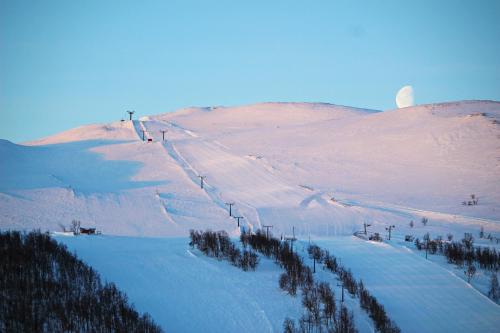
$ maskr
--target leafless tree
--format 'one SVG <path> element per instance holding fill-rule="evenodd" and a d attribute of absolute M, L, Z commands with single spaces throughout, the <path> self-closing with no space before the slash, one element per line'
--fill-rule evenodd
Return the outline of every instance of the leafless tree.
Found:
<path fill-rule="evenodd" d="M 467 277 L 467 280 L 469 284 L 470 282 L 476 273 L 477 270 L 475 266 L 474 265 L 470 265 L 466 268 L 468 269 L 464 271 L 464 273 Z"/>
<path fill-rule="evenodd" d="M 490 284 L 490 288 L 488 294 L 488 295 L 492 300 L 497 301 L 500 299 L 500 292 L 498 280 L 496 272 L 493 272 L 491 277 Z"/>

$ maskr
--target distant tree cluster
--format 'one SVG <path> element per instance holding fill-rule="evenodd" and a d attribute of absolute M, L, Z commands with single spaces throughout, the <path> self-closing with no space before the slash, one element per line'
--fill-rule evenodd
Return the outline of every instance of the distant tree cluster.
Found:
<path fill-rule="evenodd" d="M 296 253 L 294 253 L 290 245 L 273 237 L 269 237 L 261 230 L 257 230 L 255 234 L 244 232 L 241 234 L 240 238 L 245 248 L 249 245 L 255 250 L 269 258 L 273 258 L 285 271 L 279 278 L 280 288 L 295 296 L 298 288 L 312 285 L 313 281 L 311 269 L 303 263 L 302 258 Z"/>
<path fill-rule="evenodd" d="M 462 266 L 464 262 L 467 262 L 469 265 L 476 261 L 482 269 L 497 271 L 500 266 L 500 254 L 495 249 L 491 249 L 488 247 L 475 247 L 471 248 L 465 247 L 462 243 L 456 242 L 445 244 L 443 252 L 447 258 L 449 262 Z"/>
<path fill-rule="evenodd" d="M 65 246 L 58 243 L 48 235 L 39 232 L 21 233 L 14 230 L 0 233 L 0 332 L 146 332 L 151 333 L 162 332 L 161 328 L 155 324 L 148 314 L 141 315 L 128 303 L 126 295 L 117 289 L 113 283 L 102 284 L 98 273 L 69 252 Z"/>
<path fill-rule="evenodd" d="M 471 194 L 470 196 L 471 200 L 467 200 L 462 202 L 462 205 L 467 206 L 471 206 L 478 205 L 478 199 L 475 194 Z"/>
<path fill-rule="evenodd" d="M 251 270 L 255 270 L 258 264 L 258 256 L 254 251 L 245 249 L 242 251 L 232 242 L 225 231 L 214 232 L 209 230 L 205 231 L 200 231 L 190 230 L 190 246 L 193 247 L 195 246 L 207 256 L 215 257 L 220 260 L 225 259 L 235 266 L 241 268 L 245 271 Z"/>
<path fill-rule="evenodd" d="M 427 249 L 431 254 L 439 253 L 447 257 L 448 262 L 456 265 L 462 267 L 466 264 L 469 266 L 477 263 L 480 268 L 492 271 L 497 271 L 500 267 L 500 254 L 493 248 L 476 246 L 472 245 L 474 240 L 471 234 L 466 233 L 461 241 L 452 241 L 444 242 L 440 236 L 433 240 L 432 240 L 427 233 L 424 237 L 424 241 L 422 242 L 417 238 L 415 241 L 416 248 L 419 250 L 423 250 Z"/>
<path fill-rule="evenodd" d="M 328 283 L 316 283 L 314 280 L 312 270 L 304 264 L 302 259 L 292 248 L 287 242 L 282 242 L 276 238 L 267 236 L 262 230 L 257 230 L 255 234 L 243 232 L 240 238 L 244 247 L 250 246 L 257 251 L 269 258 L 273 258 L 285 271 L 280 277 L 279 282 L 280 289 L 287 291 L 291 295 L 296 295 L 299 288 L 301 290 L 302 298 L 302 304 L 305 310 L 305 313 L 296 326 L 294 321 L 288 318 L 284 322 L 284 332 L 290 333 L 317 332 L 353 333 L 358 331 L 355 328 L 352 313 L 342 304 L 338 310 L 335 301 L 335 296 Z M 312 254 L 318 259 L 321 251 Z"/>

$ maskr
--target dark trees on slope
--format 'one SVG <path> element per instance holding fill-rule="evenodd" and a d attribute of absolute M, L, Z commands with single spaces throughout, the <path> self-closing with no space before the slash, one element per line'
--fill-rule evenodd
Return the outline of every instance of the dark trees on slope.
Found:
<path fill-rule="evenodd" d="M 28 234 L 12 231 L 0 233 L 0 332 L 162 332 L 161 328 L 155 324 L 147 314 L 141 316 L 128 302 L 126 296 L 111 283 L 102 284 L 99 276 L 95 271 L 69 252 L 64 245 L 59 244 L 48 235 L 36 231 Z"/>
<path fill-rule="evenodd" d="M 310 245 L 308 248 L 308 252 L 310 256 L 313 260 L 313 273 L 315 273 L 315 271 L 316 261 L 320 261 L 322 258 L 322 252 L 321 248 L 316 245 Z"/>
<path fill-rule="evenodd" d="M 190 230 L 190 246 L 194 247 L 195 246 L 206 255 L 220 259 L 227 259 L 235 266 L 239 267 L 246 271 L 249 270 L 254 270 L 258 264 L 258 255 L 253 251 L 245 249 L 242 251 L 233 244 L 226 232 L 222 231 L 215 232 L 209 231 L 200 231 Z"/>
<path fill-rule="evenodd" d="M 470 267 L 475 261 L 480 268 L 492 271 L 497 271 L 500 267 L 500 254 L 493 248 L 485 247 L 481 246 L 475 247 L 473 243 L 473 238 L 471 234 L 465 234 L 464 238 L 459 242 L 450 240 L 453 237 L 450 237 L 448 242 L 444 242 L 440 236 L 433 240 L 432 241 L 427 233 L 424 237 L 425 242 L 421 242 L 418 238 L 415 241 L 415 245 L 418 250 L 424 249 L 432 254 L 439 252 L 446 257 L 449 263 L 455 264 L 460 267 L 462 267 L 466 264 Z"/>

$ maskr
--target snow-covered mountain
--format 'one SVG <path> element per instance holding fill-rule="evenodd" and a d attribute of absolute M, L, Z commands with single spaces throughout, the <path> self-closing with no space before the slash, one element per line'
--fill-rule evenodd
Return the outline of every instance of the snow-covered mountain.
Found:
<path fill-rule="evenodd" d="M 411 107 L 381 112 L 327 104 L 295 103 L 268 103 L 237 107 L 188 108 L 176 112 L 143 117 L 138 120 L 84 126 L 21 145 L 0 139 L 0 229 L 34 229 L 56 231 L 69 226 L 73 219 L 80 220 L 83 227 L 96 227 L 105 235 L 97 237 L 55 237 L 98 271 L 106 280 L 115 282 L 141 311 L 147 311 L 169 332 L 194 332 L 202 329 L 208 332 L 280 332 L 285 316 L 297 320 L 304 314 L 300 297 L 291 297 L 278 288 L 281 267 L 263 256 L 256 272 L 244 272 L 226 262 L 206 257 L 188 246 L 188 229 L 224 229 L 235 237 L 239 232 L 236 220 L 229 216 L 227 203 L 233 203 L 232 216 L 241 216 L 243 226 L 253 229 L 272 224 L 274 235 L 294 233 L 299 236 L 294 248 L 308 265 L 313 265 L 307 254 L 308 237 L 337 256 L 365 285 L 381 303 L 403 332 L 496 332 L 499 324 L 499 305 L 486 297 L 491 272 L 481 269 L 471 285 L 464 280 L 463 268 L 448 264 L 442 255 L 426 257 L 403 238 L 408 234 L 419 238 L 428 231 L 433 238 L 450 234 L 459 240 L 465 231 L 477 235 L 482 226 L 484 232 L 500 239 L 500 103 L 488 101 L 464 101 Z M 345 305 L 353 312 L 356 326 L 360 332 L 373 332 L 375 328 L 369 316 L 360 308 L 358 300 L 346 293 Z M 351 235 L 364 227 L 363 223 L 371 224 L 370 231 L 387 234 L 385 227 L 395 225 L 390 242 L 367 242 Z M 338 298 L 343 292 L 334 275 L 318 268 L 314 278 L 330 284 Z M 479 239 L 477 244 L 498 249 L 498 244 L 492 240 Z M 472 200 L 471 193 L 478 201 L 477 205 L 461 204 Z M 142 236 L 184 236 L 154 239 Z M 430 221 L 424 226 L 420 221 L 424 216 Z M 205 177 L 202 189 L 199 176 Z"/>
<path fill-rule="evenodd" d="M 412 219 L 418 224 L 422 217 L 430 218 L 429 228 L 438 232 L 459 234 L 483 228 L 500 237 L 500 103 L 491 101 L 463 101 L 459 102 L 424 105 L 381 112 L 327 104 L 301 103 L 267 103 L 236 107 L 189 108 L 172 113 L 148 116 L 137 120 L 79 127 L 56 135 L 20 145 L 0 140 L 0 228 L 56 230 L 77 218 L 85 226 L 96 227 L 106 234 L 144 236 L 185 235 L 190 228 L 224 229 L 234 235 L 238 233 L 236 221 L 228 215 L 226 202 L 234 202 L 233 215 L 242 216 L 243 225 L 253 228 L 271 224 L 275 234 L 295 232 L 304 235 L 326 236 L 351 233 L 365 222 L 371 222 L 375 231 L 393 223 L 403 232 Z M 479 199 L 477 206 L 462 205 L 462 201 L 469 201 L 472 193 Z M 205 176 L 203 190 L 198 176 Z M 166 130 L 164 142 L 161 130 Z"/>

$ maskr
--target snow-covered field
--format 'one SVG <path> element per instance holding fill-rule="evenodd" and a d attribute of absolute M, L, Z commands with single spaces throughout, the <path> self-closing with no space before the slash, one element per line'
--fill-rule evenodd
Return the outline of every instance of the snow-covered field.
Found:
<path fill-rule="evenodd" d="M 227 262 L 206 257 L 197 250 L 190 250 L 188 238 L 151 238 L 96 236 L 82 237 L 56 237 L 57 240 L 64 243 L 81 258 L 99 271 L 104 279 L 115 282 L 125 292 L 140 311 L 146 311 L 168 332 L 280 332 L 286 316 L 299 317 L 302 310 L 300 298 L 293 298 L 279 290 L 278 283 L 280 269 L 271 260 L 262 260 L 256 272 L 245 272 Z"/>
<path fill-rule="evenodd" d="M 386 236 L 386 226 L 395 225 L 394 238 L 401 240 L 407 233 L 419 237 L 428 232 L 433 236 L 452 234 L 458 241 L 466 231 L 477 237 L 481 226 L 487 234 L 500 238 L 500 103 L 491 101 L 464 101 L 411 107 L 383 112 L 319 103 L 266 103 L 237 107 L 190 108 L 171 113 L 152 115 L 135 120 L 85 126 L 21 145 L 0 139 L 0 229 L 34 229 L 60 231 L 74 219 L 80 220 L 83 227 L 95 227 L 105 235 L 93 238 L 57 238 L 66 243 L 107 278 L 122 287 L 141 310 L 149 311 L 156 320 L 172 331 L 197 331 L 208 322 L 225 325 L 217 331 L 248 331 L 254 325 L 257 331 L 280 331 L 285 314 L 297 318 L 301 312 L 300 303 L 277 290 L 278 269 L 271 263 L 264 263 L 256 273 L 244 273 L 228 265 L 187 252 L 186 239 L 150 237 L 186 237 L 189 229 L 225 230 L 234 237 L 239 233 L 235 219 L 229 216 L 225 202 L 234 202 L 233 215 L 241 216 L 243 226 L 253 230 L 271 224 L 275 235 L 291 235 L 292 227 L 299 238 L 327 239 L 323 245 L 334 249 L 385 305 L 390 316 L 405 331 L 488 331 L 499 326 L 500 308 L 456 276 L 452 267 L 426 260 L 398 243 L 384 246 L 351 238 L 353 232 L 362 229 L 363 222 L 371 224 L 370 230 Z M 371 331 L 364 314 L 356 312 L 361 331 Z M 478 205 L 461 205 L 472 193 L 479 199 Z M 199 304 L 190 304 L 195 289 L 200 291 Z M 426 226 L 419 222 L 424 216 L 430 220 Z M 200 188 L 200 176 L 204 176 L 204 189 Z"/>
<path fill-rule="evenodd" d="M 403 332 L 497 332 L 500 325 L 500 307 L 485 296 L 473 288 L 462 279 L 451 272 L 451 267 L 443 267 L 428 261 L 423 257 L 414 253 L 406 248 L 382 243 L 364 241 L 353 236 L 330 239 L 316 242 L 318 245 L 329 250 L 342 259 L 342 264 L 350 268 L 355 276 L 362 279 L 366 287 L 384 306 L 390 317 L 395 320 Z"/>
<path fill-rule="evenodd" d="M 271 261 L 261 257 L 261 261 L 255 272 L 245 272 L 225 262 L 206 257 L 197 250 L 190 250 L 188 238 L 148 238 L 101 236 L 89 236 L 71 237 L 58 236 L 57 240 L 64 243 L 84 260 L 94 267 L 109 281 L 113 281 L 126 292 L 139 310 L 149 312 L 157 322 L 171 332 L 280 332 L 285 317 L 297 319 L 303 314 L 300 296 L 292 297 L 279 289 L 278 280 L 281 270 Z M 404 332 L 497 332 L 500 325 L 500 307 L 446 269 L 430 262 L 402 247 L 364 241 L 352 236 L 316 241 L 318 245 L 329 250 L 342 260 L 342 264 L 352 269 L 355 277 L 363 279 L 365 285 L 384 306 L 390 316 Z M 371 320 L 359 307 L 358 302 L 347 297 L 346 305 L 355 312 L 356 324 L 360 332 L 373 332 Z M 337 301 L 340 297 L 340 290 L 332 273 L 318 269 L 315 278 L 329 282 L 335 290 Z M 297 247 L 302 255 L 306 256 L 307 241 L 302 241 Z"/>

